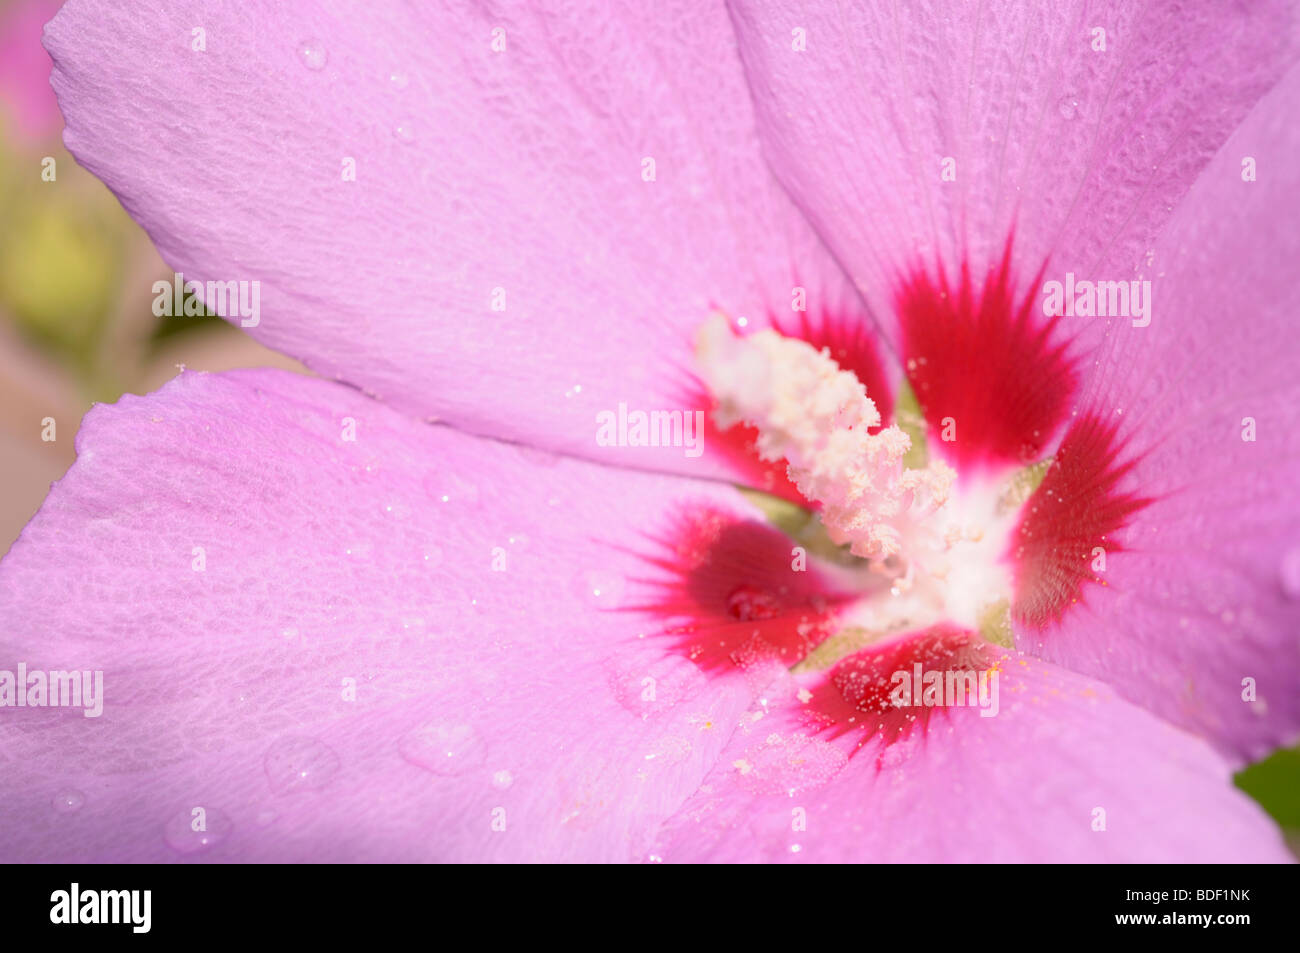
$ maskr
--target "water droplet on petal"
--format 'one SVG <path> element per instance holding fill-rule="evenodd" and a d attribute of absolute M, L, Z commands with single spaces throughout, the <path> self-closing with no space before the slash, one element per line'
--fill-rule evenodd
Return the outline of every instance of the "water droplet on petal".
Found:
<path fill-rule="evenodd" d="M 405 633 L 415 636 L 419 636 L 425 634 L 427 622 L 422 616 L 406 616 L 401 619 L 401 627 Z"/>
<path fill-rule="evenodd" d="M 435 472 L 428 475 L 423 481 L 423 486 L 427 495 L 437 503 L 462 506 L 477 507 L 480 500 L 479 490 L 475 485 L 453 474 Z"/>
<path fill-rule="evenodd" d="M 268 751 L 264 760 L 265 770 L 272 790 L 280 796 L 298 792 L 317 790 L 327 785 L 338 771 L 340 764 L 337 754 L 330 748 L 318 739 L 302 736 L 288 736 L 276 742 Z"/>
<path fill-rule="evenodd" d="M 510 771 L 505 769 L 494 772 L 492 782 L 494 787 L 500 790 L 508 789 L 513 783 L 513 777 Z"/>
<path fill-rule="evenodd" d="M 413 764 L 439 775 L 456 776 L 478 767 L 485 761 L 486 749 L 481 738 L 471 725 L 428 723 L 405 735 L 399 743 L 399 752 L 404 759 Z"/>
<path fill-rule="evenodd" d="M 233 823 L 225 813 L 217 809 L 205 807 L 197 817 L 192 808 L 175 813 L 164 825 L 163 832 L 165 843 L 181 854 L 193 854 L 208 850 L 226 838 L 233 829 Z M 203 829 L 195 830 L 196 825 Z"/>
<path fill-rule="evenodd" d="M 412 511 L 411 507 L 404 502 L 399 500 L 394 500 L 385 505 L 384 509 L 386 514 L 391 517 L 398 520 L 404 520 L 410 517 Z"/>
<path fill-rule="evenodd" d="M 585 602 L 592 607 L 603 609 L 614 609 L 620 605 L 625 587 L 625 580 L 616 573 L 604 570 L 587 570 L 578 574 L 573 581 L 574 592 Z"/>
<path fill-rule="evenodd" d="M 1065 120 L 1073 119 L 1076 115 L 1078 110 L 1079 102 L 1077 98 L 1071 94 L 1067 94 L 1060 99 L 1057 104 L 1059 113 Z"/>
<path fill-rule="evenodd" d="M 297 50 L 300 61 L 310 70 L 321 70 L 327 63 L 327 52 L 322 44 L 314 40 L 300 42 Z"/>
<path fill-rule="evenodd" d="M 403 120 L 396 125 L 393 130 L 393 135 L 398 141 L 409 144 L 415 140 L 414 126 L 412 120 Z"/>
<path fill-rule="evenodd" d="M 77 811 L 84 805 L 86 798 L 82 792 L 74 789 L 69 789 L 60 792 L 54 797 L 53 802 L 54 809 L 60 813 L 71 813 Z"/>
<path fill-rule="evenodd" d="M 409 83 L 409 78 L 405 73 L 397 72 L 392 72 L 389 77 L 389 81 L 393 88 L 399 89 L 403 89 L 407 87 Z"/>

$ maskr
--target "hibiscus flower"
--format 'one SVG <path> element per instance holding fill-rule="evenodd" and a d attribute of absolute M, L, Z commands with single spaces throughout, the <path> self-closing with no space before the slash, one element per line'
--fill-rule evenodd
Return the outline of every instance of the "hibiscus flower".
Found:
<path fill-rule="evenodd" d="M 1285 5 L 904 4 L 672 3 L 515 8 L 312 2 L 137 7 L 72 0 L 45 30 L 70 151 L 116 193 L 177 272 L 196 282 L 259 281 L 261 314 L 250 334 L 312 367 L 316 379 L 270 370 L 182 376 L 156 393 L 92 411 L 78 436 L 78 459 L 0 566 L 3 655 L 35 671 L 103 671 L 103 713 L 31 705 L 3 712 L 0 848 L 7 859 L 778 861 L 1279 860 L 1287 857 L 1276 826 L 1230 782 L 1233 769 L 1295 738 L 1299 711 L 1296 351 L 1285 323 L 1295 309 L 1297 133 L 1286 115 L 1300 88 Z M 949 687 L 970 686 L 979 704 L 954 703 Z"/>

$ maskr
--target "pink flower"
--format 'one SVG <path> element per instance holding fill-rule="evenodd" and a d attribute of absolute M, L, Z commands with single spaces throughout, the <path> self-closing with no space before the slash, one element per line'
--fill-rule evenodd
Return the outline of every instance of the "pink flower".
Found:
<path fill-rule="evenodd" d="M 259 340 L 305 361 L 321 380 L 272 371 L 183 376 L 157 393 L 92 412 L 78 437 L 79 458 L 0 567 L 4 654 L 35 670 L 103 670 L 103 715 L 27 706 L 0 715 L 0 853 L 9 859 L 162 860 L 201 852 L 211 860 L 1282 860 L 1278 829 L 1230 783 L 1233 768 L 1295 738 L 1300 708 L 1296 349 L 1285 324 L 1295 308 L 1297 133 L 1286 112 L 1300 88 L 1285 6 L 1262 3 L 1249 14 L 1172 5 L 917 4 L 857 9 L 685 3 L 500 14 L 312 3 L 132 9 L 72 0 L 46 30 L 70 150 L 114 190 L 177 271 L 198 282 L 260 281 Z M 593 439 L 596 422 L 616 410 L 710 410 L 737 411 L 706 428 L 703 454 Z M 872 401 L 832 434 L 801 428 L 802 379 L 843 386 L 800 340 L 825 348 Z M 898 700 L 896 676 L 918 669 L 997 683 L 997 709 Z M 1088 317 L 1078 282 L 1151 282 L 1141 309 Z M 901 470 L 895 421 L 924 434 L 933 473 L 955 472 L 950 494 Z M 796 538 L 781 535 L 731 480 L 823 508 L 830 541 L 804 509 L 764 504 Z M 713 312 L 727 314 L 735 334 L 698 362 L 693 344 Z M 1046 315 L 1053 280 L 1079 293 Z M 753 458 L 753 440 L 798 464 Z M 852 520 L 866 493 L 874 521 Z"/>

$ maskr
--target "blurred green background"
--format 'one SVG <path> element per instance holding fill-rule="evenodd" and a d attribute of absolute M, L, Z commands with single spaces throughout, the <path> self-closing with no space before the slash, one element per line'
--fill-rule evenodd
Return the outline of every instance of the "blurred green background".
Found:
<path fill-rule="evenodd" d="M 152 312 L 152 282 L 172 276 L 148 239 L 100 182 L 76 165 L 61 143 L 62 120 L 48 82 L 50 63 L 40 43 L 41 28 L 59 8 L 61 0 L 0 0 L 0 555 L 4 554 L 74 458 L 74 440 L 81 418 L 93 402 L 113 402 L 124 392 L 149 393 L 185 367 L 202 370 L 269 365 L 306 372 L 298 363 L 266 349 L 219 318 L 156 318 Z M 1300 854 L 1300 748 L 1285 749 L 1239 773 L 1236 781 L 1282 825 L 1293 851 Z M 54 441 L 42 440 L 43 418 L 54 417 L 58 433 Z M 41 176 L 53 159 L 54 181 Z"/>

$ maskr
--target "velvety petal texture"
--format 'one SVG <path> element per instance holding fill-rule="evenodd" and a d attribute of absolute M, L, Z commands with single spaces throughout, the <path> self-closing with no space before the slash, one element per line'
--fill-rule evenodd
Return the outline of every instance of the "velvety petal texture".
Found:
<path fill-rule="evenodd" d="M 332 860 L 624 860 L 697 786 L 752 694 L 743 677 L 705 678 L 695 666 L 650 637 L 650 622 L 619 607 L 635 602 L 644 562 L 623 550 L 684 498 L 744 516 L 750 511 L 729 488 L 566 461 L 407 419 L 342 385 L 271 370 L 216 375 L 185 373 L 156 394 L 91 411 L 78 437 L 79 458 L 0 566 L 0 670 L 103 671 L 102 714 L 92 718 L 73 708 L 9 707 L 0 710 L 0 858 L 5 861 Z"/>
<path fill-rule="evenodd" d="M 735 0 L 732 11 L 767 153 L 778 176 L 806 211 L 878 315 L 892 315 L 897 284 L 914 268 L 940 266 L 955 280 L 959 264 L 969 260 L 978 277 L 999 260 L 1013 232 L 1021 290 L 1050 256 L 1053 271 L 1126 278 L 1179 197 L 1253 103 L 1281 74 L 1288 50 L 1290 12 L 1282 2 L 1243 5 L 1165 2 L 956 3 L 934 0 L 900 4 Z"/>
<path fill-rule="evenodd" d="M 1289 856 L 1274 824 L 1254 802 L 1231 786 L 1227 765 L 1204 743 L 1118 698 L 1099 683 L 1039 661 L 1012 655 L 1001 661 L 996 714 L 983 718 L 978 707 L 948 707 L 932 713 L 927 726 L 881 750 L 873 741 L 849 757 L 806 725 L 799 700 L 774 687 L 751 711 L 702 787 L 656 841 L 653 856 L 668 862 L 864 862 L 891 863 L 1288 861 Z"/>
<path fill-rule="evenodd" d="M 78 435 L 78 460 L 0 566 L 0 692 L 8 671 L 102 673 L 102 713 L 32 704 L 0 710 L 0 860 L 225 861 L 1285 861 L 1277 826 L 1230 782 L 1232 768 L 1296 737 L 1300 722 L 1300 417 L 1292 336 L 1298 139 L 1287 111 L 1300 96 L 1289 5 L 1065 4 L 700 4 L 358 5 L 336 0 L 124 8 L 98 0 L 71 0 L 45 31 L 70 149 L 150 232 L 168 262 L 192 281 L 254 283 L 257 306 L 226 317 L 325 376 L 266 371 L 182 375 L 156 394 L 93 410 Z M 931 452 L 958 466 L 960 487 L 1054 456 L 1013 535 L 1015 652 L 936 626 L 916 655 L 974 672 L 998 654 L 999 711 L 947 706 L 914 722 L 879 702 L 879 682 L 910 647 L 863 649 L 816 677 L 811 659 L 863 582 L 844 564 L 788 578 L 805 556 L 732 488 L 694 476 L 752 478 L 748 431 L 629 447 L 627 412 L 708 410 L 691 361 L 693 332 L 719 309 L 745 327 L 798 328 L 870 379 L 884 410 L 929 423 Z M 1151 280 L 1150 322 L 1043 313 L 1035 289 L 1068 271 L 1093 280 Z M 770 466 L 757 484 L 791 495 Z"/>
<path fill-rule="evenodd" d="M 1125 448 L 1120 457 L 1131 465 L 1116 491 L 1150 500 L 1110 542 L 1099 572 L 1090 546 L 1063 550 L 1096 581 L 1060 625 L 1022 634 L 1022 647 L 1108 680 L 1130 698 L 1169 719 L 1213 738 L 1238 761 L 1260 757 L 1300 733 L 1300 416 L 1300 349 L 1294 329 L 1300 294 L 1295 275 L 1300 239 L 1294 224 L 1300 208 L 1299 140 L 1293 110 L 1300 93 L 1300 68 L 1293 68 L 1256 108 L 1215 157 L 1179 208 L 1137 276 L 1152 283 L 1150 325 L 1138 328 L 1125 319 L 1083 318 L 1104 334 L 1075 413 L 1110 422 Z M 1048 497 L 1040 490 L 1030 505 L 1063 513 L 1059 523 L 1086 521 L 1078 493 Z"/>
<path fill-rule="evenodd" d="M 685 454 L 683 446 L 643 449 L 597 443 L 597 413 L 688 409 L 693 332 L 716 309 L 755 321 L 773 310 L 794 318 L 795 288 L 804 288 L 808 311 L 857 303 L 828 256 L 764 165 L 731 25 L 721 4 L 707 3 L 365 4 L 328 0 L 217 5 L 186 2 L 129 9 L 103 0 L 71 0 L 45 32 L 71 152 L 115 191 L 173 267 L 196 281 L 259 280 L 261 323 L 234 315 L 259 340 L 419 417 L 438 417 L 468 430 L 625 464 L 732 473 L 726 453 Z"/>
<path fill-rule="evenodd" d="M 896 315 L 908 375 L 935 434 L 944 418 L 955 421 L 957 463 L 1011 465 L 1059 455 L 1012 550 L 1022 585 L 1019 646 L 1117 684 L 1128 698 L 1212 739 L 1238 763 L 1294 739 L 1300 723 L 1297 540 L 1296 346 L 1286 325 L 1295 308 L 1292 167 L 1297 144 L 1283 118 L 1294 105 L 1295 18 L 1290 4 L 1010 4 L 806 5 L 740 0 L 732 8 L 768 154 L 778 175 L 806 210 L 878 314 Z M 1144 315 L 1104 316 L 1045 314 L 1044 281 L 1065 281 L 1151 282 Z M 1257 441 L 1243 441 L 1247 416 L 1266 423 Z"/>
<path fill-rule="evenodd" d="M 947 711 L 876 758 L 794 730 L 789 675 L 768 686 L 772 667 L 704 672 L 659 639 L 654 622 L 635 610 L 649 566 L 631 551 L 684 503 L 739 520 L 752 516 L 728 490 L 550 457 L 407 420 L 345 387 L 276 371 L 183 375 L 157 394 L 93 412 L 79 435 L 79 459 L 0 568 L 0 608 L 8 622 L 2 657 L 33 671 L 103 670 L 102 714 L 88 719 L 78 708 L 7 708 L 1 728 L 4 860 L 504 860 L 752 859 L 785 856 L 791 806 L 809 805 L 808 856 L 826 859 L 1277 859 L 1276 833 L 1258 809 L 1228 786 L 1225 764 L 1202 743 L 1117 699 L 1095 683 L 1028 660 L 1008 659 L 999 715 L 985 720 L 972 709 Z M 656 832 L 704 779 L 697 795 L 662 841 Z M 1109 817 L 1105 835 L 1091 830 L 1097 806 Z M 705 777 L 735 732 L 721 766 Z"/>

